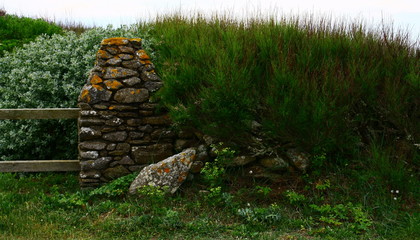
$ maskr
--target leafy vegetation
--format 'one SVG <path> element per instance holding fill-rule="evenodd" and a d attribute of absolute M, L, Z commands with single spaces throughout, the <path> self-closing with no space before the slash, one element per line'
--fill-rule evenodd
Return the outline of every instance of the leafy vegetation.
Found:
<path fill-rule="evenodd" d="M 63 33 L 62 28 L 53 23 L 48 22 L 42 19 L 34 19 L 26 17 L 20 17 L 12 15 L 7 15 L 4 10 L 0 10 L 0 56 L 2 56 L 4 51 L 10 51 L 17 47 L 20 47 L 24 44 L 34 40 L 37 36 L 42 35 L 46 35 L 50 36 L 54 34 L 59 34 Z"/>
<path fill-rule="evenodd" d="M 61 35 L 54 35 L 50 37 L 45 35 L 37 37 L 33 42 L 27 44 L 11 53 L 6 53 L 0 60 L 0 108 L 68 108 L 77 106 L 77 98 L 83 85 L 88 77 L 88 73 L 93 67 L 97 50 L 102 39 L 119 36 L 131 37 L 146 36 L 147 32 L 140 34 L 135 26 L 116 29 L 92 29 L 79 35 L 73 32 L 67 32 Z M 75 120 L 23 120 L 21 121 L 0 121 L 0 127 L 2 134 L 0 141 L 0 160 L 39 159 L 77 159 L 77 126 Z M 148 49 L 148 41 L 144 40 L 143 45 Z"/>

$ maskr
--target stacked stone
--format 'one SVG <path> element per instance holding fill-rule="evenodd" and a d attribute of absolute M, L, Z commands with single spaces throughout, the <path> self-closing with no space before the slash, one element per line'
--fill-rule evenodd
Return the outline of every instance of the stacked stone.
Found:
<path fill-rule="evenodd" d="M 97 54 L 97 58 L 95 66 L 92 70 L 87 83 L 83 88 L 79 97 L 79 106 L 81 110 L 79 120 L 79 157 L 81 166 L 80 181 L 82 187 L 96 187 L 111 180 L 138 170 L 149 164 L 157 162 L 173 155 L 174 143 L 177 136 L 170 128 L 170 121 L 165 111 L 156 114 L 157 103 L 152 100 L 153 94 L 162 87 L 163 83 L 154 71 L 154 67 L 145 51 L 141 48 L 141 39 L 115 38 L 102 40 L 100 49 Z"/>

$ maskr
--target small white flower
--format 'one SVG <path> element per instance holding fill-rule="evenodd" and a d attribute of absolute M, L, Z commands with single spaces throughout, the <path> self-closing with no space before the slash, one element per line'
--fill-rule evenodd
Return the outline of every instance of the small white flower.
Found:
<path fill-rule="evenodd" d="M 250 169 L 249 174 L 253 174 L 253 171 L 251 170 Z"/>
<path fill-rule="evenodd" d="M 247 206 L 250 207 L 251 206 L 250 203 L 247 203 Z"/>
<path fill-rule="evenodd" d="M 395 193 L 398 194 L 399 192 L 399 190 L 396 190 Z"/>
<path fill-rule="evenodd" d="M 394 190 L 391 190 L 391 193 L 394 193 Z"/>
<path fill-rule="evenodd" d="M 397 197 L 392 198 L 395 200 L 397 200 Z"/>

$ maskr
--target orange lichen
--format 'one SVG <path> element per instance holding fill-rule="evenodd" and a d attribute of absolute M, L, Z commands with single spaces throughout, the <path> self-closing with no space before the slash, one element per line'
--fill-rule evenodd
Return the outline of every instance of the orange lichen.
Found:
<path fill-rule="evenodd" d="M 93 76 L 90 81 L 91 84 L 98 84 L 104 81 L 99 77 L 100 76 L 94 75 Z"/>
<path fill-rule="evenodd" d="M 115 106 L 111 106 L 107 109 L 112 110 L 116 107 Z"/>
<path fill-rule="evenodd" d="M 116 37 L 114 38 L 110 38 L 102 40 L 101 45 L 127 45 L 129 41 L 129 39 L 127 38 L 120 37 Z"/>
<path fill-rule="evenodd" d="M 169 173 L 171 170 L 168 168 L 164 168 L 164 172 L 167 173 Z"/>
<path fill-rule="evenodd" d="M 91 86 L 100 91 L 104 90 L 104 88 L 99 85 L 94 85 L 96 84 L 93 85 Z"/>
<path fill-rule="evenodd" d="M 131 91 L 130 90 L 130 94 L 134 95 L 135 94 L 140 94 L 141 90 L 139 89 Z"/>
<path fill-rule="evenodd" d="M 108 89 L 118 89 L 124 85 L 118 81 L 114 80 L 108 80 L 110 81 L 105 81 L 105 85 L 106 85 Z"/>
<path fill-rule="evenodd" d="M 149 60 L 150 58 L 144 50 L 138 50 L 136 53 L 138 57 L 142 60 Z"/>
<path fill-rule="evenodd" d="M 86 89 L 82 91 L 81 95 L 81 99 L 87 101 L 85 102 L 90 102 L 91 100 L 91 98 L 88 89 L 87 91 Z"/>
<path fill-rule="evenodd" d="M 140 38 L 133 38 L 129 39 L 130 42 L 141 43 L 142 39 Z"/>
<path fill-rule="evenodd" d="M 98 50 L 97 55 L 99 58 L 104 58 L 108 59 L 106 58 L 110 58 L 113 56 L 111 55 L 107 52 L 103 50 Z"/>
<path fill-rule="evenodd" d="M 151 64 L 153 63 L 149 60 L 140 60 L 138 61 L 142 64 Z"/>

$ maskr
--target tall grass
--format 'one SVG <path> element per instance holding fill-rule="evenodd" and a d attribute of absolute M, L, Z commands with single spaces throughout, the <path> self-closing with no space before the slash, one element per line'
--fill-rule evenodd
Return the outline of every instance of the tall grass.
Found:
<path fill-rule="evenodd" d="M 170 109 L 172 117 L 179 123 L 190 124 L 212 135 L 244 145 L 249 144 L 250 121 L 257 121 L 263 124 L 265 133 L 278 142 L 290 142 L 310 152 L 320 148 L 327 152 L 337 152 L 352 154 L 362 143 L 369 144 L 373 138 L 385 138 L 390 142 L 397 136 L 409 136 L 417 140 L 420 136 L 420 99 L 418 93 L 420 89 L 419 47 L 411 44 L 408 35 L 396 32 L 386 26 L 376 31 L 368 30 L 362 23 L 334 23 L 327 19 L 299 18 L 234 20 L 223 16 L 218 16 L 208 19 L 198 14 L 193 17 L 176 15 L 159 17 L 153 22 L 142 27 L 153 28 L 152 34 L 159 40 L 154 47 L 158 56 L 155 61 L 158 70 L 165 82 L 161 97 Z"/>

